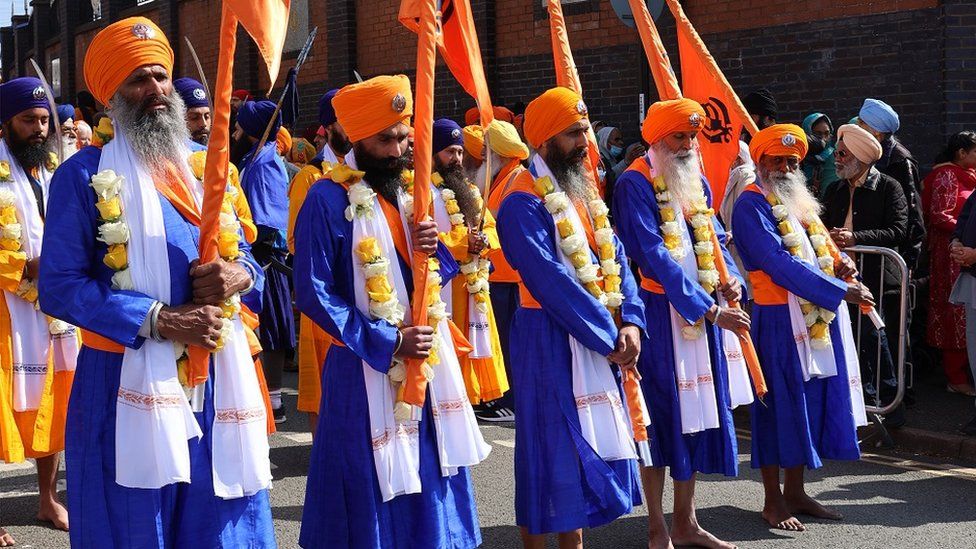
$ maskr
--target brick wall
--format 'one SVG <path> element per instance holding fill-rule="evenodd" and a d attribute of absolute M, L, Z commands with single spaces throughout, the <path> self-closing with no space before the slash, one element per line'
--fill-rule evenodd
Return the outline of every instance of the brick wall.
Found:
<path fill-rule="evenodd" d="M 179 31 L 171 33 L 172 47 L 179 52 L 179 63 L 174 69 L 174 76 L 178 78 L 186 76 L 199 80 L 198 73 L 183 36 L 188 37 L 200 59 L 204 71 L 212 88 L 216 76 L 217 60 L 219 49 L 219 40 L 217 30 L 221 16 L 221 0 L 186 0 L 178 4 Z"/>
<path fill-rule="evenodd" d="M 709 0 L 687 1 L 682 2 L 684 10 L 699 32 L 703 34 L 735 30 L 754 29 L 796 23 L 923 9 L 938 7 L 940 0 L 835 0 L 831 1 L 817 0 Z"/>
<path fill-rule="evenodd" d="M 92 40 L 97 33 L 99 29 L 92 29 L 79 33 L 75 35 L 75 74 L 77 75 L 75 79 L 75 92 L 81 91 L 87 89 L 84 77 L 84 61 L 87 50 Z"/>
<path fill-rule="evenodd" d="M 944 88 L 945 96 L 944 115 L 945 132 L 946 136 L 959 131 L 976 129 L 976 61 L 976 41 L 973 30 L 976 26 L 976 0 L 945 0 L 944 5 L 946 27 L 944 31 L 945 81 Z"/>

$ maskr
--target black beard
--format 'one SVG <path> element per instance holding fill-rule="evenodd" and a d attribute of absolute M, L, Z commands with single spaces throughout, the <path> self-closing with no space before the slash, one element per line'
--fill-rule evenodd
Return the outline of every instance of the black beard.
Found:
<path fill-rule="evenodd" d="M 572 201 L 585 203 L 592 198 L 588 192 L 583 163 L 587 153 L 586 148 L 576 149 L 564 155 L 554 147 L 549 147 L 549 153 L 545 158 L 546 164 L 555 177 L 561 188 Z"/>
<path fill-rule="evenodd" d="M 4 125 L 4 134 L 11 152 L 11 153 L 25 171 L 41 166 L 49 159 L 49 153 L 53 151 L 53 141 L 49 134 L 42 143 L 32 143 L 28 140 L 21 140 L 14 132 L 11 124 L 8 123 Z"/>
<path fill-rule="evenodd" d="M 402 175 L 407 166 L 407 159 L 405 155 L 393 158 L 375 158 L 357 143 L 353 145 L 357 168 L 365 173 L 365 180 L 373 190 L 394 206 L 398 205 L 398 194 L 404 184 Z"/>
<path fill-rule="evenodd" d="M 352 148 L 352 144 L 348 139 L 343 137 L 336 131 L 331 131 L 328 138 L 327 142 L 332 151 L 338 157 L 344 157 Z"/>
<path fill-rule="evenodd" d="M 462 166 L 457 163 L 444 166 L 439 159 L 435 157 L 435 169 L 441 176 L 443 180 L 443 187 L 454 192 L 460 210 L 468 224 L 477 224 L 480 214 L 479 200 L 474 188 L 469 184 Z"/>
<path fill-rule="evenodd" d="M 192 135 L 192 140 L 198 144 L 206 146 L 209 142 L 210 132 L 198 132 Z"/>

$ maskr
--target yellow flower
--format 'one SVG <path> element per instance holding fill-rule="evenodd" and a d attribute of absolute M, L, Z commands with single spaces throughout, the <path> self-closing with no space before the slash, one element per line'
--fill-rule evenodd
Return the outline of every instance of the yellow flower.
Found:
<path fill-rule="evenodd" d="M 621 277 L 613 275 L 605 276 L 604 283 L 604 288 L 606 292 L 620 292 L 621 284 Z"/>
<path fill-rule="evenodd" d="M 118 196 L 116 196 L 111 199 L 106 201 L 101 199 L 96 202 L 96 207 L 99 212 L 101 220 L 110 222 L 115 221 L 121 216 L 121 203 Z"/>
<path fill-rule="evenodd" d="M 374 276 L 366 280 L 366 288 L 368 292 L 383 293 L 392 293 L 392 288 L 387 277 L 385 276 Z"/>
<path fill-rule="evenodd" d="M 567 218 L 564 218 L 557 222 L 557 227 L 559 234 L 561 238 L 566 238 L 574 233 L 574 228 L 571 220 Z"/>
<path fill-rule="evenodd" d="M 829 250 L 826 246 L 822 246 L 815 249 L 815 254 L 819 257 L 825 257 L 829 254 Z"/>
<path fill-rule="evenodd" d="M 373 237 L 362 238 L 357 247 L 357 255 L 363 263 L 370 263 L 381 257 L 382 252 L 377 240 Z"/>
<path fill-rule="evenodd" d="M 616 255 L 616 251 L 613 243 L 605 243 L 600 245 L 599 250 L 599 255 L 601 259 L 613 259 Z"/>
<path fill-rule="evenodd" d="M 109 117 L 106 116 L 101 118 L 97 127 L 93 129 L 92 141 L 94 146 L 102 147 L 110 141 L 114 136 L 114 129 Z"/>
<path fill-rule="evenodd" d="M 11 172 L 9 164 L 7 161 L 0 161 L 0 181 L 8 181 L 11 176 Z"/>
<path fill-rule="evenodd" d="M 672 222 L 676 220 L 675 212 L 673 208 L 669 207 L 665 207 L 660 209 L 661 218 L 662 222 Z"/>
<path fill-rule="evenodd" d="M 602 215 L 600 216 L 596 216 L 593 220 L 594 229 L 599 230 L 605 228 L 610 228 L 609 221 L 606 215 Z"/>
<path fill-rule="evenodd" d="M 59 164 L 57 154 L 53 152 L 49 152 L 48 157 L 45 164 L 45 167 L 48 171 L 53 172 L 56 170 Z"/>
<path fill-rule="evenodd" d="M 409 169 L 402 172 L 401 177 L 406 185 L 412 187 L 414 180 L 414 171 Z M 362 172 L 354 172 L 357 173 L 364 173 Z"/>
<path fill-rule="evenodd" d="M 449 215 L 460 213 L 460 209 L 458 204 L 456 200 L 452 200 L 445 203 L 446 210 Z"/>
<path fill-rule="evenodd" d="M 781 234 L 785 236 L 792 233 L 792 226 L 787 219 L 778 223 L 778 228 Z"/>
<path fill-rule="evenodd" d="M 428 271 L 440 271 L 440 264 L 438 259 L 432 257 L 428 259 Z"/>
<path fill-rule="evenodd" d="M 715 288 L 712 284 L 703 282 L 702 285 L 703 290 L 708 294 L 714 293 L 715 289 Z"/>
<path fill-rule="evenodd" d="M 534 183 L 534 188 L 536 192 L 540 197 L 544 197 L 550 193 L 554 192 L 554 186 L 548 175 L 543 177 L 535 180 Z"/>
<path fill-rule="evenodd" d="M 431 176 L 431 182 L 434 186 L 439 187 L 443 184 L 443 179 L 439 172 L 434 172 Z"/>
<path fill-rule="evenodd" d="M 391 292 L 367 292 L 370 300 L 376 302 L 383 303 L 389 301 L 393 297 Z"/>
<path fill-rule="evenodd" d="M 480 292 L 474 294 L 474 299 L 476 303 L 485 303 L 489 300 L 488 299 L 489 296 L 487 292 Z"/>
<path fill-rule="evenodd" d="M 652 180 L 653 187 L 655 191 L 659 193 L 667 190 L 667 186 L 662 176 L 655 176 Z"/>
<path fill-rule="evenodd" d="M 239 254 L 239 240 L 238 235 L 226 232 L 219 232 L 218 237 L 218 252 L 220 256 L 226 260 L 236 259 Z"/>
<path fill-rule="evenodd" d="M 710 254 L 704 254 L 697 257 L 697 262 L 699 270 L 715 270 L 715 265 L 714 256 Z"/>
<path fill-rule="evenodd" d="M 234 205 L 230 202 L 225 200 L 221 204 L 221 212 L 224 213 L 231 214 L 235 213 Z"/>
<path fill-rule="evenodd" d="M 681 245 L 681 240 L 680 236 L 676 235 L 672 235 L 666 234 L 664 237 L 664 242 L 667 249 L 674 249 Z"/>
<path fill-rule="evenodd" d="M 188 160 L 192 172 L 196 179 L 203 180 L 206 161 L 206 151 L 196 151 L 191 154 Z"/>
<path fill-rule="evenodd" d="M 110 268 L 115 271 L 119 271 L 124 269 L 128 266 L 127 257 L 127 250 L 125 244 L 116 244 L 108 247 L 108 251 L 102 261 Z"/>
<path fill-rule="evenodd" d="M 365 173 L 361 171 L 353 170 L 344 164 L 338 164 L 331 171 L 330 176 L 332 180 L 338 183 L 344 183 L 348 181 L 352 183 L 358 182 L 360 180 L 365 176 Z"/>
<path fill-rule="evenodd" d="M 801 312 L 802 312 L 804 316 L 808 314 L 813 311 L 815 307 L 816 306 L 811 303 L 807 302 L 806 303 L 802 303 L 800 304 Z"/>
<path fill-rule="evenodd" d="M 789 247 L 788 250 L 792 256 L 799 256 L 800 254 L 800 248 L 798 247 Z"/>
<path fill-rule="evenodd" d="M 780 203 L 780 202 L 776 196 L 771 193 L 770 193 L 766 195 L 766 200 L 769 204 L 773 206 L 781 204 Z"/>
<path fill-rule="evenodd" d="M 707 226 L 704 226 L 696 228 L 693 230 L 695 240 L 701 242 L 705 242 L 710 241 L 711 237 L 711 227 Z"/>
<path fill-rule="evenodd" d="M 584 287 L 589 293 L 595 297 L 598 297 L 603 294 L 603 290 L 600 287 L 596 282 L 591 282 L 584 285 Z"/>
<path fill-rule="evenodd" d="M 0 226 L 12 224 L 17 223 L 16 211 L 14 207 L 10 206 L 0 211 Z"/>
<path fill-rule="evenodd" d="M 584 250 L 585 251 L 579 251 L 571 254 L 569 259 L 574 266 L 577 269 L 589 263 L 590 261 L 590 256 L 588 252 Z"/>
<path fill-rule="evenodd" d="M 184 357 L 177 360 L 178 379 L 180 384 L 184 387 L 188 387 L 189 385 L 188 377 L 187 373 L 188 359 Z"/>
<path fill-rule="evenodd" d="M 30 303 L 35 303 L 38 298 L 38 290 L 36 284 L 31 283 L 27 285 L 26 290 L 22 293 L 19 294 L 21 298 Z"/>
<path fill-rule="evenodd" d="M 809 332 L 812 339 L 818 339 L 823 340 L 828 338 L 829 325 L 822 321 L 823 320 L 818 320 L 814 325 L 810 327 Z"/>
<path fill-rule="evenodd" d="M 0 239 L 0 249 L 7 251 L 19 251 L 21 247 L 20 241 L 16 240 L 9 239 L 3 238 L 5 239 Z"/>

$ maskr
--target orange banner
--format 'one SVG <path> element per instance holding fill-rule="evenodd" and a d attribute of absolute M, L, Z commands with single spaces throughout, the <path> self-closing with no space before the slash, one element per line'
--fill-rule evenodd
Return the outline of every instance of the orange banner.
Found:
<path fill-rule="evenodd" d="M 658 93 L 660 100 L 667 100 L 678 99 L 682 97 L 681 90 L 676 79 L 669 56 L 662 42 L 653 20 L 648 11 L 645 0 L 629 0 L 633 15 Z"/>
<path fill-rule="evenodd" d="M 685 96 L 699 102 L 706 111 L 707 123 L 698 136 L 705 174 L 711 186 L 714 204 L 721 204 L 731 167 L 739 152 L 739 141 L 743 127 L 754 136 L 759 130 L 684 12 L 677 0 L 666 0 L 677 22 L 679 52 L 682 72 L 682 83 Z"/>

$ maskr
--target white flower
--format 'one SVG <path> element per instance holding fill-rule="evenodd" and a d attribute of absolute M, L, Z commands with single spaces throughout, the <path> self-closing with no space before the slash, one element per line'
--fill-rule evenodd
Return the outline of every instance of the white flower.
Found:
<path fill-rule="evenodd" d="M 821 308 L 820 311 L 820 316 L 823 321 L 829 324 L 833 321 L 836 316 L 834 312 Z"/>
<path fill-rule="evenodd" d="M 380 260 L 370 263 L 364 265 L 363 268 L 365 276 L 368 279 L 377 276 L 385 276 L 388 272 L 389 261 L 382 257 Z"/>
<path fill-rule="evenodd" d="M 810 241 L 814 248 L 819 248 L 827 245 L 827 241 L 826 236 L 822 234 L 814 234 L 809 237 Z"/>
<path fill-rule="evenodd" d="M 66 333 L 72 329 L 71 325 L 59 319 L 52 319 L 49 323 L 49 333 L 52 335 L 60 335 Z"/>
<path fill-rule="evenodd" d="M 240 224 L 234 214 L 225 212 L 221 212 L 219 216 L 219 226 L 221 231 L 225 232 L 236 233 L 240 228 Z"/>
<path fill-rule="evenodd" d="M 447 305 L 443 301 L 439 301 L 427 307 L 428 316 L 431 320 L 430 324 L 435 325 L 439 324 L 440 322 L 448 317 L 447 310 Z"/>
<path fill-rule="evenodd" d="M 7 189 L 0 189 L 0 210 L 5 209 L 8 207 L 13 206 L 16 200 L 15 194 L 11 191 Z"/>
<path fill-rule="evenodd" d="M 601 305 L 606 306 L 608 305 L 608 298 L 606 293 L 602 292 L 601 291 L 597 298 L 598 301 Z"/>
<path fill-rule="evenodd" d="M 802 236 L 798 233 L 790 233 L 782 237 L 783 241 L 786 246 L 791 248 L 796 247 L 800 245 Z"/>
<path fill-rule="evenodd" d="M 186 345 L 182 343 L 177 342 L 173 342 L 174 358 L 178 360 L 185 354 L 186 350 Z"/>
<path fill-rule="evenodd" d="M 98 226 L 99 235 L 96 239 L 109 245 L 122 244 L 128 242 L 129 238 L 129 233 L 127 225 L 122 219 L 116 222 L 104 223 Z"/>
<path fill-rule="evenodd" d="M 579 281 L 583 284 L 586 284 L 600 280 L 599 271 L 596 265 L 589 263 L 580 267 L 576 270 Z"/>
<path fill-rule="evenodd" d="M 466 284 L 466 288 L 469 293 L 473 294 L 483 292 L 487 292 L 489 289 L 489 285 L 488 281 L 482 278 L 477 278 L 474 283 Z"/>
<path fill-rule="evenodd" d="M 12 223 L 2 227 L 0 230 L 0 238 L 8 239 L 16 241 L 20 240 L 22 233 L 22 229 L 20 223 Z"/>
<path fill-rule="evenodd" d="M 604 275 L 609 276 L 619 276 L 621 271 L 621 266 L 613 259 L 608 259 L 601 262 L 601 269 Z"/>
<path fill-rule="evenodd" d="M 624 297 L 622 293 L 616 292 L 609 292 L 605 294 L 606 296 L 606 306 L 613 308 L 619 308 L 622 304 Z"/>
<path fill-rule="evenodd" d="M 699 242 L 694 244 L 694 251 L 696 255 L 709 255 L 714 253 L 713 243 L 709 242 Z"/>
<path fill-rule="evenodd" d="M 831 256 L 827 255 L 828 256 L 818 257 L 818 263 L 821 270 L 825 270 L 833 265 L 833 259 Z"/>
<path fill-rule="evenodd" d="M 679 224 L 675 220 L 670 222 L 666 222 L 661 224 L 661 230 L 663 234 L 668 235 L 676 235 L 680 234 L 681 228 Z"/>
<path fill-rule="evenodd" d="M 414 200 L 412 195 L 404 194 L 400 193 L 400 202 L 402 210 L 404 214 L 408 219 L 412 220 L 414 213 Z"/>
<path fill-rule="evenodd" d="M 603 228 L 595 231 L 595 240 L 598 245 L 610 244 L 614 244 L 614 234 L 613 229 L 609 228 Z"/>
<path fill-rule="evenodd" d="M 390 299 L 383 302 L 369 301 L 369 311 L 374 318 L 387 320 L 393 323 L 391 319 L 395 317 L 397 310 L 401 308 L 401 306 L 397 299 Z"/>
<path fill-rule="evenodd" d="M 425 378 L 428 382 L 432 381 L 435 376 L 434 369 L 426 362 L 421 365 L 421 371 Z"/>
<path fill-rule="evenodd" d="M 819 310 L 815 309 L 804 315 L 804 319 L 805 323 L 808 328 L 813 326 L 817 321 L 820 317 Z"/>
<path fill-rule="evenodd" d="M 664 191 L 656 194 L 655 196 L 659 206 L 663 204 L 671 202 L 671 196 L 669 191 Z"/>
<path fill-rule="evenodd" d="M 402 401 L 397 401 L 394 406 L 394 420 L 399 423 L 410 421 L 412 417 L 412 406 Z"/>
<path fill-rule="evenodd" d="M 222 322 L 219 339 L 226 345 L 233 339 L 233 324 L 231 320 L 226 318 L 222 318 Z"/>
<path fill-rule="evenodd" d="M 546 196 L 544 204 L 546 208 L 551 214 L 555 215 L 569 208 L 570 202 L 567 196 L 564 192 L 554 192 Z"/>
<path fill-rule="evenodd" d="M 691 224 L 694 228 L 698 228 L 710 225 L 711 221 L 709 217 L 705 215 L 701 214 L 696 214 L 691 217 Z"/>
<path fill-rule="evenodd" d="M 476 303 L 475 307 L 478 312 L 483 314 L 487 314 L 489 309 L 487 303 L 485 302 L 479 302 L 477 303 Z"/>
<path fill-rule="evenodd" d="M 772 212 L 775 218 L 780 221 L 787 218 L 789 214 L 789 212 L 786 206 L 781 204 L 779 205 L 772 206 Z"/>
<path fill-rule="evenodd" d="M 228 298 L 224 302 L 224 306 L 232 309 L 236 313 L 240 312 L 241 306 L 241 301 L 239 293 L 235 293 Z"/>
<path fill-rule="evenodd" d="M 392 382 L 397 383 L 401 383 L 405 380 L 406 374 L 406 368 L 404 363 L 399 361 L 395 361 L 392 367 L 388 371 L 388 376 Z"/>
<path fill-rule="evenodd" d="M 585 237 L 578 234 L 572 234 L 563 239 L 560 243 L 560 246 L 564 254 L 568 256 L 584 248 L 586 245 Z"/>
<path fill-rule="evenodd" d="M 814 349 L 819 350 L 823 350 L 829 348 L 831 343 L 829 337 L 825 339 L 811 339 L 811 344 Z"/>
<path fill-rule="evenodd" d="M 480 265 L 479 261 L 470 261 L 460 265 L 460 272 L 466 275 L 477 273 L 480 269 Z"/>
<path fill-rule="evenodd" d="M 356 211 L 356 207 L 351 204 L 344 210 L 344 216 L 347 221 L 353 221 Z"/>
<path fill-rule="evenodd" d="M 696 340 L 700 338 L 702 334 L 702 330 L 696 325 L 690 325 L 681 328 L 682 337 L 686 340 L 692 341 Z"/>
<path fill-rule="evenodd" d="M 594 199 L 589 202 L 588 207 L 590 213 L 593 218 L 606 215 L 610 214 L 609 213 L 609 209 L 606 205 L 604 201 L 600 199 Z"/>
<path fill-rule="evenodd" d="M 679 248 L 669 249 L 669 253 L 675 261 L 680 262 L 686 255 L 686 251 L 684 247 L 677 247 Z"/>
<path fill-rule="evenodd" d="M 437 270 L 429 269 L 427 273 L 427 285 L 435 285 L 440 286 L 442 282 L 442 278 Z"/>
<path fill-rule="evenodd" d="M 717 270 L 698 270 L 698 278 L 701 284 L 705 285 L 709 285 L 713 287 L 717 286 L 719 283 L 719 274 Z"/>
<path fill-rule="evenodd" d="M 113 275 L 111 280 L 112 284 L 112 287 L 118 290 L 133 290 L 134 286 L 131 275 L 131 270 L 127 268 L 120 271 L 116 271 Z"/>
<path fill-rule="evenodd" d="M 358 206 L 371 205 L 376 194 L 369 186 L 363 183 L 358 183 L 351 186 L 348 192 L 348 195 L 350 203 Z"/>
<path fill-rule="evenodd" d="M 233 199 L 236 199 L 239 193 L 239 192 L 236 186 L 231 184 L 226 185 L 225 194 Z"/>
<path fill-rule="evenodd" d="M 456 199 L 456 196 L 452 189 L 441 189 L 441 197 L 445 202 Z"/>
<path fill-rule="evenodd" d="M 387 320 L 389 322 L 395 326 L 399 326 L 403 323 L 405 315 L 405 309 L 401 306 L 397 300 L 390 300 L 397 304 L 391 315 Z"/>
<path fill-rule="evenodd" d="M 124 178 L 116 173 L 112 170 L 104 170 L 92 176 L 90 185 L 95 191 L 98 196 L 104 200 L 109 200 L 118 195 L 121 190 Z"/>
<path fill-rule="evenodd" d="M 465 221 L 463 213 L 459 213 L 453 214 L 449 216 L 451 226 L 456 226 L 464 224 Z"/>

